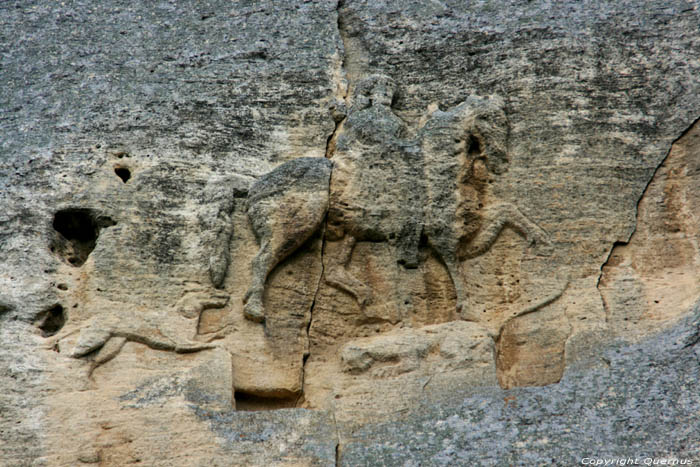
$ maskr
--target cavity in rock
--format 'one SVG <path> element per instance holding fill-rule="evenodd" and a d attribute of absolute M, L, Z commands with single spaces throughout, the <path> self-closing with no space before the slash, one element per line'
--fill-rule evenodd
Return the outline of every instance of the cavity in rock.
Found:
<path fill-rule="evenodd" d="M 125 167 L 116 167 L 114 170 L 115 174 L 125 183 L 131 178 L 131 173 L 129 169 Z"/>
<path fill-rule="evenodd" d="M 49 337 L 54 335 L 59 332 L 64 325 L 66 320 L 64 309 L 60 304 L 57 304 L 46 310 L 39 315 L 37 323 L 37 327 L 41 330 L 42 336 Z"/>
<path fill-rule="evenodd" d="M 54 216 L 53 223 L 54 234 L 50 244 L 50 250 L 71 266 L 78 267 L 85 263 L 89 255 L 94 249 L 101 228 L 112 226 L 116 224 L 110 217 L 98 216 L 91 210 L 83 208 L 70 208 L 58 211 Z"/>

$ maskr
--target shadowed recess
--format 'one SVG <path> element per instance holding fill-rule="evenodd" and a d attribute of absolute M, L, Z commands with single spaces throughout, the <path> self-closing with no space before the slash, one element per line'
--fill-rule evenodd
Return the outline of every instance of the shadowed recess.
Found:
<path fill-rule="evenodd" d="M 43 337 L 49 337 L 54 335 L 60 331 L 66 322 L 66 318 L 64 310 L 60 304 L 57 304 L 40 313 L 37 322 L 37 326 L 41 331 Z"/>
<path fill-rule="evenodd" d="M 50 245 L 50 250 L 71 266 L 78 267 L 85 263 L 89 255 L 94 249 L 101 228 L 109 227 L 117 224 L 110 217 L 96 216 L 90 209 L 78 208 L 69 208 L 57 212 L 54 216 L 52 225 L 55 232 Z"/>
<path fill-rule="evenodd" d="M 129 182 L 128 181 L 131 177 L 131 173 L 129 169 L 125 167 L 116 167 L 114 170 L 115 174 L 125 183 Z"/>
<path fill-rule="evenodd" d="M 292 408 L 296 407 L 297 397 L 277 398 L 273 398 L 263 397 L 246 393 L 236 392 L 234 396 L 235 398 L 235 406 L 237 411 L 259 411 L 274 410 L 286 408 Z"/>

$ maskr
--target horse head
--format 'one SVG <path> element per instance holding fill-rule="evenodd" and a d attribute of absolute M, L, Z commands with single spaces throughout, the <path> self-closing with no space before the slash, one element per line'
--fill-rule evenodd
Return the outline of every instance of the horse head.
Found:
<path fill-rule="evenodd" d="M 432 113 L 419 134 L 424 146 L 430 151 L 444 154 L 448 144 L 453 155 L 465 155 L 467 164 L 473 167 L 481 161 L 488 171 L 497 175 L 504 173 L 507 169 L 508 159 L 508 151 L 507 147 L 509 128 L 502 99 L 497 97 L 483 98 L 470 96 L 462 103 L 446 111 L 438 110 Z"/>

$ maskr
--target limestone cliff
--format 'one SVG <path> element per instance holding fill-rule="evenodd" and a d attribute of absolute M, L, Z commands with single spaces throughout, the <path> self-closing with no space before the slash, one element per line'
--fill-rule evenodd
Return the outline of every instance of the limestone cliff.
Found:
<path fill-rule="evenodd" d="M 10 1 L 0 4 L 0 415 L 0 465 L 463 465 L 576 464 L 586 457 L 700 460 L 700 218 L 700 4 L 695 0 L 582 1 L 243 1 Z"/>

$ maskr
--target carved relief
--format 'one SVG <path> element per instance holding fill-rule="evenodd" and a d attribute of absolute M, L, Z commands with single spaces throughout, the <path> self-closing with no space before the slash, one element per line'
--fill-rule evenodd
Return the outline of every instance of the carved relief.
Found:
<path fill-rule="evenodd" d="M 346 115 L 338 113 L 338 128 L 329 140 L 327 158 L 299 157 L 283 164 L 251 183 L 250 178 L 234 175 L 207 181 L 202 190 L 196 226 L 203 267 L 201 277 L 178 278 L 179 294 L 163 309 L 127 308 L 118 312 L 91 312 L 54 339 L 56 347 L 71 344 L 70 357 L 86 360 L 88 381 L 96 368 L 112 360 L 130 342 L 180 354 L 212 349 L 230 355 L 232 384 L 240 407 L 327 407 L 339 398 L 349 407 L 365 402 L 361 395 L 372 392 L 377 398 L 362 409 L 383 411 L 392 404 L 393 385 L 423 386 L 411 396 L 416 398 L 427 384 L 450 385 L 462 380 L 474 384 L 518 385 L 520 368 L 514 319 L 539 311 L 560 298 L 568 281 L 549 281 L 534 294 L 525 293 L 535 282 L 519 285 L 503 304 L 485 313 L 483 296 L 475 300 L 474 287 L 481 287 L 482 278 L 473 260 L 491 254 L 504 229 L 509 231 L 509 255 L 520 258 L 526 246 L 541 256 L 552 252 L 547 234 L 515 206 L 493 195 L 491 185 L 507 169 L 509 125 L 501 98 L 472 96 L 453 108 L 428 112 L 414 131 L 391 108 L 397 85 L 387 76 L 373 75 L 359 81 L 353 90 Z M 105 308 L 107 301 L 98 298 L 94 310 Z M 555 370 L 547 381 L 555 381 L 564 366 Z M 537 385 L 539 375 L 526 381 Z"/>
<path fill-rule="evenodd" d="M 245 316 L 254 321 L 264 321 L 263 295 L 266 278 L 278 263 L 291 254 L 313 234 L 324 226 L 329 252 L 325 282 L 353 296 L 362 307 L 372 302 L 372 290 L 346 269 L 357 241 L 387 242 L 394 248 L 396 262 L 407 269 L 418 266 L 418 246 L 423 237 L 447 267 L 457 295 L 457 305 L 461 318 L 467 321 L 480 322 L 480 316 L 469 306 L 461 265 L 464 260 L 478 256 L 487 251 L 505 227 L 510 227 L 519 233 L 532 245 L 548 246 L 546 233 L 520 212 L 513 204 L 489 200 L 488 185 L 490 178 L 503 172 L 507 163 L 508 123 L 500 99 L 472 97 L 448 111 L 434 111 L 414 139 L 407 139 L 405 125 L 390 107 L 396 86 L 390 78 L 379 75 L 366 78 L 356 86 L 352 104 L 335 143 L 335 150 L 330 159 L 302 158 L 288 162 L 260 178 L 249 191 L 248 215 L 261 247 L 253 263 L 253 280 L 246 296 Z"/>
<path fill-rule="evenodd" d="M 213 349 L 215 345 L 190 340 L 194 337 L 193 327 L 176 321 L 192 322 L 194 318 L 198 318 L 202 310 L 210 308 L 222 308 L 227 302 L 229 297 L 221 294 L 211 296 L 197 292 L 187 294 L 177 303 L 176 310 L 180 316 L 174 316 L 166 311 L 134 310 L 121 310 L 117 313 L 99 313 L 78 328 L 56 336 L 53 346 L 59 346 L 63 340 L 76 333 L 78 334 L 68 355 L 73 358 L 88 357 L 87 377 L 90 379 L 94 370 L 117 356 L 127 342 L 136 342 L 157 350 L 164 350 L 180 353 L 198 352 L 202 350 Z M 189 328 L 191 335 L 183 335 L 183 329 Z M 120 307 L 117 303 L 113 307 Z"/>

